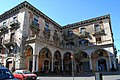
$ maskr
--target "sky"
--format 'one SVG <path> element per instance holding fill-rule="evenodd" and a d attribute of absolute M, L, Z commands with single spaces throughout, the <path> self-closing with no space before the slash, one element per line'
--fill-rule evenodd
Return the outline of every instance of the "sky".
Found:
<path fill-rule="evenodd" d="M 120 0 L 26 0 L 27 1 L 41 11 L 56 22 L 62 26 L 69 24 L 71 24 L 77 22 L 78 22 L 89 19 L 101 16 L 108 14 L 110 14 L 111 20 L 112 29 L 114 41 L 115 47 L 116 45 L 117 50 L 120 50 L 120 28 L 119 30 L 120 26 Z M 0 14 L 1 14 L 7 11 L 8 10 L 9 10 L 22 2 L 25 1 L 25 0 L 1 0 L 0 3 Z M 120 55 L 120 51 L 118 51 L 118 55 Z"/>

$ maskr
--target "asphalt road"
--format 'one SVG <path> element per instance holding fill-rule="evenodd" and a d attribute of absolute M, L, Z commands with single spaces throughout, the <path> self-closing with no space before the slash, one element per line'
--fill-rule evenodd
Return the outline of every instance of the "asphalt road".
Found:
<path fill-rule="evenodd" d="M 85 74 L 84 75 L 80 75 L 79 77 L 79 75 L 75 77 L 48 77 L 50 76 L 44 77 L 40 77 L 40 76 L 36 79 L 41 80 L 95 80 L 95 75 Z M 103 72 L 102 75 L 102 79 L 105 80 L 120 80 L 120 72 Z"/>

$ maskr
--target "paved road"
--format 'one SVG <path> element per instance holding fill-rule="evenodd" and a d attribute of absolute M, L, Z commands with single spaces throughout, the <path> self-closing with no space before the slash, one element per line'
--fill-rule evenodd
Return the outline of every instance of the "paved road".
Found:
<path fill-rule="evenodd" d="M 95 80 L 95 76 L 93 75 L 86 74 L 88 75 L 86 76 L 85 77 L 86 73 L 85 75 L 81 75 L 73 78 L 74 77 L 38 77 L 38 80 Z M 109 72 L 105 73 L 102 73 L 102 76 L 103 80 L 120 80 L 120 72 Z"/>
<path fill-rule="evenodd" d="M 73 77 L 42 77 L 38 77 L 38 80 L 90 80 L 95 80 L 95 77 L 93 76 L 89 77 L 74 77 L 75 78 L 73 79 Z M 103 76 L 103 80 L 120 80 L 120 75 L 111 75 L 109 76 Z"/>

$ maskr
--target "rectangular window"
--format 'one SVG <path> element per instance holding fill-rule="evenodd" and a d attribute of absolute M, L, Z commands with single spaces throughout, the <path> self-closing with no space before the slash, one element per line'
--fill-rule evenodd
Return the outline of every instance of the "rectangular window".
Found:
<path fill-rule="evenodd" d="M 72 31 L 68 31 L 68 35 L 70 38 L 73 34 L 73 32 Z"/>
<path fill-rule="evenodd" d="M 38 18 L 39 17 L 35 16 L 34 17 L 33 23 L 37 25 L 38 23 Z"/>
<path fill-rule="evenodd" d="M 45 22 L 45 31 L 49 31 L 49 23 L 47 22 Z"/>
<path fill-rule="evenodd" d="M 14 37 L 15 33 L 11 33 L 10 40 L 10 41 L 14 41 Z"/>
<path fill-rule="evenodd" d="M 13 18 L 13 22 L 16 22 L 17 21 L 17 17 L 15 15 Z"/>
<path fill-rule="evenodd" d="M 3 38 L 0 38 L 0 44 L 2 44 Z"/>
<path fill-rule="evenodd" d="M 6 24 L 6 22 L 3 22 L 3 26 L 7 25 Z"/>
<path fill-rule="evenodd" d="M 95 25 L 94 28 L 95 28 L 95 32 L 99 32 L 100 30 L 100 25 Z"/>
<path fill-rule="evenodd" d="M 80 31 L 81 34 L 85 34 L 86 29 L 85 28 L 81 28 Z"/>
<path fill-rule="evenodd" d="M 97 43 L 101 43 L 102 39 L 101 41 L 101 37 L 96 37 L 96 41 Z"/>

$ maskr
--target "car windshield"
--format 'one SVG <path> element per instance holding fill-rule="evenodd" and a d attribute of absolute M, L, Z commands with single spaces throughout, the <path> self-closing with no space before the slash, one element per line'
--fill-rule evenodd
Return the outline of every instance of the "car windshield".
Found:
<path fill-rule="evenodd" d="M 22 72 L 24 73 L 22 74 L 30 74 L 30 71 L 26 70 Z"/>
<path fill-rule="evenodd" d="M 0 80 L 3 79 L 1 80 L 6 79 L 13 79 L 14 77 L 12 73 L 7 69 L 0 69 Z"/>

